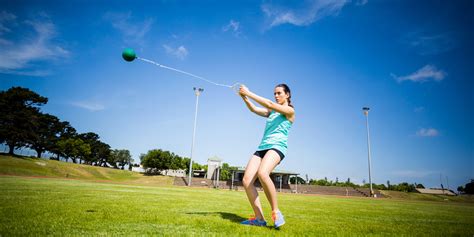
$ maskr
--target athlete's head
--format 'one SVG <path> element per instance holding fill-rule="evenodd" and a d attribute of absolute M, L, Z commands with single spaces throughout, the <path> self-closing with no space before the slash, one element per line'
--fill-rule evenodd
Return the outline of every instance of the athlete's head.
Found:
<path fill-rule="evenodd" d="M 276 102 L 280 104 L 285 104 L 283 103 L 287 102 L 289 106 L 293 107 L 293 105 L 291 103 L 291 92 L 289 87 L 285 84 L 279 84 L 275 87 L 274 91 L 274 95 Z"/>

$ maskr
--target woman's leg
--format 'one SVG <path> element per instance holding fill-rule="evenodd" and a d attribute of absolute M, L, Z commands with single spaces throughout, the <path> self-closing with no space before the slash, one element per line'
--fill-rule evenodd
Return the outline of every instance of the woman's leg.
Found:
<path fill-rule="evenodd" d="M 254 211 L 256 219 L 264 220 L 263 212 L 262 209 L 258 193 L 254 185 L 254 183 L 257 177 L 257 172 L 259 168 L 262 158 L 261 158 L 257 156 L 253 155 L 251 159 L 249 161 L 247 165 L 243 179 L 243 185 L 245 189 L 247 196 Z"/>
<path fill-rule="evenodd" d="M 261 162 L 257 172 L 258 177 L 264 189 L 265 194 L 267 198 L 270 203 L 273 212 L 279 211 L 275 186 L 273 182 L 270 177 L 270 174 L 273 170 L 280 162 L 280 157 L 277 152 L 273 150 L 269 150 L 264 157 Z"/>

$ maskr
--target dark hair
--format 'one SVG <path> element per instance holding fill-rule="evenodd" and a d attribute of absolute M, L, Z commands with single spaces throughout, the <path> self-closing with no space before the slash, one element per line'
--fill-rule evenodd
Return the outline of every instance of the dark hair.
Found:
<path fill-rule="evenodd" d="M 282 87 L 285 93 L 289 95 L 288 100 L 288 105 L 294 108 L 294 107 L 291 102 L 291 92 L 289 87 L 285 84 L 277 84 L 279 85 L 275 86 L 275 88 L 278 87 Z"/>

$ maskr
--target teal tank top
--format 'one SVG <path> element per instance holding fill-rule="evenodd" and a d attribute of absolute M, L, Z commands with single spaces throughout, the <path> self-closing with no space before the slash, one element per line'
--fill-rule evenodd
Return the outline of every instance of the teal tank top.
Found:
<path fill-rule="evenodd" d="M 286 116 L 275 111 L 271 111 L 271 112 L 267 119 L 264 134 L 261 142 L 257 149 L 258 151 L 270 149 L 274 148 L 280 151 L 286 156 L 287 150 L 287 146 L 288 134 L 292 124 L 286 117 Z"/>

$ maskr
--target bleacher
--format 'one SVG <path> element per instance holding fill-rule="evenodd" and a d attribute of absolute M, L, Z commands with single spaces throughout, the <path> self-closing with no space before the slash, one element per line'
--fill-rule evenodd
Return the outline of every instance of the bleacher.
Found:
<path fill-rule="evenodd" d="M 362 193 L 366 196 L 370 196 L 370 188 L 357 188 L 355 189 Z M 373 191 L 377 198 L 378 197 L 384 197 L 384 195 L 378 190 L 373 189 Z"/>
<path fill-rule="evenodd" d="M 212 184 L 212 180 L 204 179 L 206 178 L 193 177 L 191 181 L 191 186 L 196 187 L 213 187 Z M 179 186 L 187 186 L 188 184 L 188 177 L 175 177 L 174 181 L 174 185 Z"/>
<path fill-rule="evenodd" d="M 370 197 L 370 189 L 368 188 L 337 187 L 333 186 L 304 185 L 298 185 L 296 188 L 296 185 L 283 184 L 282 187 L 281 192 L 290 193 L 294 193 L 296 192 L 302 194 L 334 195 L 342 196 L 363 197 Z M 214 181 L 203 178 L 193 177 L 192 180 L 192 187 L 204 187 L 213 188 L 216 186 Z M 183 186 L 187 186 L 188 181 L 188 177 L 175 177 L 174 185 Z M 219 189 L 226 189 L 230 190 L 232 188 L 232 184 L 230 180 L 228 181 L 219 181 Z M 242 182 L 238 181 L 234 181 L 233 186 L 233 190 L 237 190 L 244 191 L 243 187 Z M 258 181 L 254 183 L 258 191 L 264 191 L 261 185 Z M 379 197 L 384 197 L 378 190 L 374 190 L 374 193 Z M 279 184 L 274 184 L 278 193 L 280 191 Z"/>
<path fill-rule="evenodd" d="M 309 194 L 331 195 L 346 196 L 366 197 L 369 195 L 365 195 L 357 190 L 351 187 L 341 187 L 329 186 L 307 185 L 298 185 L 297 190 L 298 193 Z M 296 190 L 296 186 L 295 185 L 291 185 L 291 190 Z"/>

